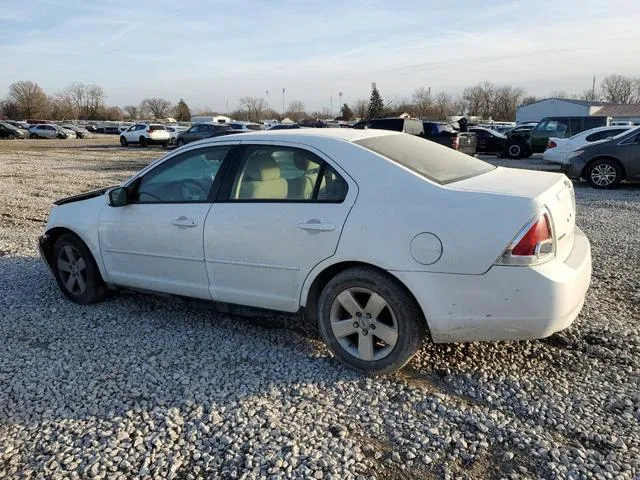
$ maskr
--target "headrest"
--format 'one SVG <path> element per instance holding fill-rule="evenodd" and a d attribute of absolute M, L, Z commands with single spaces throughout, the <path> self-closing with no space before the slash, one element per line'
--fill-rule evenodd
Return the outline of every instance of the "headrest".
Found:
<path fill-rule="evenodd" d="M 296 168 L 305 172 L 311 169 L 317 168 L 317 164 L 304 155 L 299 153 L 295 153 L 294 160 L 293 162 Z"/>
<path fill-rule="evenodd" d="M 245 174 L 252 181 L 267 181 L 280 178 L 280 168 L 276 161 L 268 154 L 263 154 L 250 159 L 249 158 Z"/>

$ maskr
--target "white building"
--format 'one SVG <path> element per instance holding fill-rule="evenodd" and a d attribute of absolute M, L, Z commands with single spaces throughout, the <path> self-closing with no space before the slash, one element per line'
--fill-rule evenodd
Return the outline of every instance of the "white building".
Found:
<path fill-rule="evenodd" d="M 531 122 L 538 122 L 546 117 L 561 116 L 603 116 L 612 117 L 614 121 L 640 121 L 640 104 L 621 105 L 603 102 L 567 99 L 549 98 L 532 103 L 527 105 L 523 105 L 517 108 L 516 119 L 516 123 Z"/>

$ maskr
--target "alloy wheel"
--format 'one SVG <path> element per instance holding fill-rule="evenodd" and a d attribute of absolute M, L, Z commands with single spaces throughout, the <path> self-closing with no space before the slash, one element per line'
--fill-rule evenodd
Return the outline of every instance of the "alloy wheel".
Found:
<path fill-rule="evenodd" d="M 593 168 L 590 175 L 593 182 L 595 184 L 603 187 L 608 186 L 614 183 L 616 179 L 617 175 L 615 168 L 609 164 L 606 163 L 597 165 Z"/>
<path fill-rule="evenodd" d="M 86 291 L 87 275 L 86 263 L 78 250 L 70 245 L 66 245 L 59 250 L 57 257 L 57 267 L 61 279 L 64 286 L 68 292 L 74 295 L 81 295 Z"/>
<path fill-rule="evenodd" d="M 352 356 L 365 361 L 376 361 L 386 357 L 392 352 L 398 340 L 398 324 L 396 316 L 386 300 L 379 294 L 370 289 L 359 287 L 350 287 L 338 294 L 332 304 L 330 311 L 330 323 L 332 332 L 341 347 Z"/>

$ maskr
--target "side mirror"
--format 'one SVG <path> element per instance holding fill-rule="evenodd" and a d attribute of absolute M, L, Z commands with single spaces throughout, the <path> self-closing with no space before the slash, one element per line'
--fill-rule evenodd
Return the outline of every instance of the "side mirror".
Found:
<path fill-rule="evenodd" d="M 120 207 L 124 206 L 128 204 L 128 195 L 125 187 L 118 187 L 113 189 L 108 192 L 109 204 L 112 207 Z"/>

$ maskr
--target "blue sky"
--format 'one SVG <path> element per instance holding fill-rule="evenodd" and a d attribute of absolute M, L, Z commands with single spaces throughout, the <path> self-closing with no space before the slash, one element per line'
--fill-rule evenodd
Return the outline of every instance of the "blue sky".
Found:
<path fill-rule="evenodd" d="M 636 0 L 561 1 L 443 0 L 436 1 L 284 0 L 137 1 L 33 0 L 26 2 L 0 0 L 0 97 L 5 97 L 9 84 L 17 80 L 35 80 L 50 94 L 58 92 L 75 80 L 103 86 L 109 104 L 138 103 L 143 97 L 158 96 L 174 101 L 183 98 L 193 107 L 208 107 L 221 111 L 236 108 L 239 96 L 268 96 L 272 108 L 281 109 L 283 86 L 286 90 L 286 101 L 301 100 L 309 110 L 336 105 L 341 91 L 345 102 L 368 97 L 371 82 L 376 81 L 385 100 L 408 98 L 413 90 L 422 86 L 453 93 L 484 80 L 521 86 L 532 94 L 545 95 L 554 90 L 581 91 L 591 86 L 591 78 L 613 73 L 640 76 L 640 2 Z"/>

